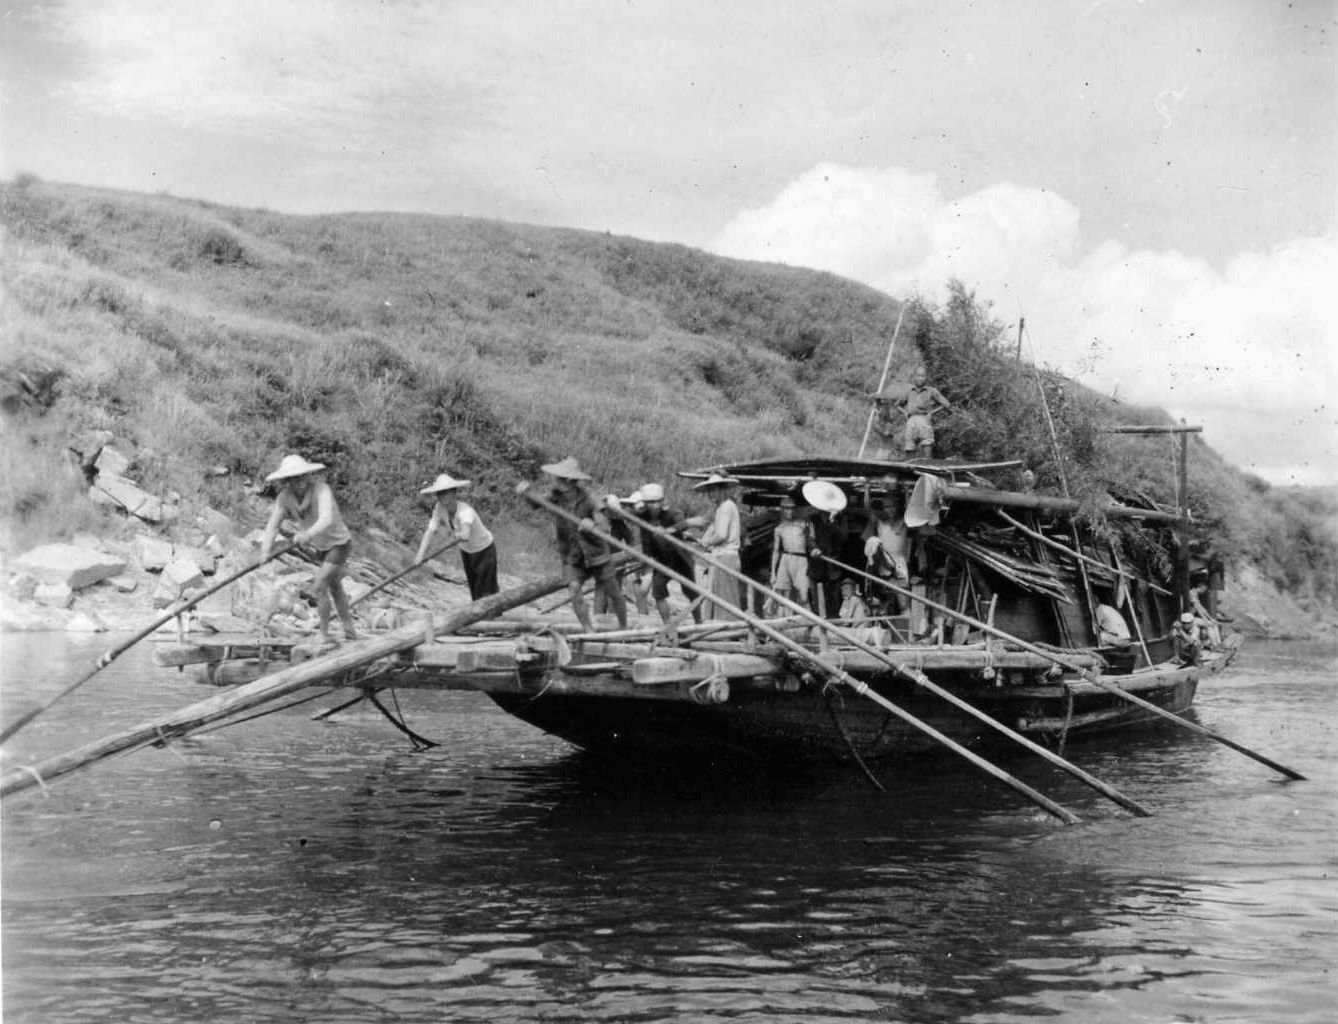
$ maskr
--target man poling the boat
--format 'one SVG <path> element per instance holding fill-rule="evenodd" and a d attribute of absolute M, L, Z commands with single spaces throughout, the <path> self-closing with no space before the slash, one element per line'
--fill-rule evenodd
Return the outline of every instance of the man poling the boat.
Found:
<path fill-rule="evenodd" d="M 301 529 L 291 538 L 295 544 L 308 544 L 321 556 L 320 565 L 312 582 L 319 622 L 319 636 L 323 646 L 331 643 L 329 632 L 330 606 L 332 600 L 343 624 L 345 639 L 357 639 L 357 632 L 347 596 L 341 582 L 351 547 L 351 533 L 344 523 L 332 490 L 324 477 L 325 465 L 309 461 L 297 454 L 289 454 L 282 459 L 278 469 L 266 477 L 267 482 L 280 484 L 280 488 L 262 537 L 260 556 L 262 561 L 268 560 L 280 526 L 285 519 L 297 522 Z"/>
<path fill-rule="evenodd" d="M 665 492 L 661 483 L 651 482 L 642 486 L 638 493 L 644 505 L 644 511 L 631 504 L 631 511 L 646 521 L 682 540 L 686 521 L 664 506 Z M 662 540 L 658 534 L 643 532 L 640 539 L 643 550 L 658 562 L 673 569 L 685 578 L 695 577 L 692 562 L 683 552 L 682 548 Z M 651 572 L 651 596 L 664 623 L 669 624 L 674 618 L 669 602 L 669 577 L 657 569 Z M 700 589 L 680 583 L 684 598 L 688 601 L 694 621 L 700 622 Z"/>
<path fill-rule="evenodd" d="M 723 609 L 788 650 L 821 675 L 837 680 L 1010 786 L 1044 809 L 1067 823 L 1077 822 L 1076 816 L 1001 769 L 980 757 L 870 688 L 867 684 L 829 663 L 764 620 L 755 618 L 737 605 Z M 1152 813 L 1135 801 L 1061 758 L 939 687 L 920 672 L 900 663 L 808 610 L 711 559 L 698 555 L 715 569 L 734 576 L 738 582 L 754 586 L 780 604 L 795 611 L 806 621 L 819 626 L 833 636 L 877 657 L 894 671 L 911 679 L 1072 774 L 1112 800 L 1143 817 Z M 518 490 L 527 499 L 559 515 L 569 515 L 528 490 L 528 485 L 522 484 Z M 635 526 L 673 538 L 633 516 L 628 516 Z M 609 538 L 612 544 L 649 563 L 649 557 Z M 671 578 L 677 578 L 677 573 L 664 569 Z"/>
<path fill-rule="evenodd" d="M 586 632 L 593 631 L 590 611 L 582 592 L 584 581 L 593 578 L 595 589 L 603 591 L 609 607 L 613 608 L 620 630 L 627 627 L 627 607 L 606 535 L 597 529 L 598 524 L 608 525 L 604 511 L 584 486 L 592 480 L 574 457 L 569 456 L 557 462 L 542 466 L 542 471 L 554 480 L 554 487 L 547 500 L 564 514 L 555 518 L 557 549 L 562 561 L 563 578 L 567 580 L 573 611 Z"/>
<path fill-rule="evenodd" d="M 472 485 L 471 481 L 453 478 L 449 473 L 442 473 L 428 486 L 420 490 L 420 494 L 434 496 L 436 502 L 414 559 L 415 563 L 422 563 L 433 539 L 443 527 L 452 533 L 461 553 L 462 564 L 472 600 L 498 593 L 496 547 L 494 538 L 472 506 L 460 500 L 460 492 Z"/>

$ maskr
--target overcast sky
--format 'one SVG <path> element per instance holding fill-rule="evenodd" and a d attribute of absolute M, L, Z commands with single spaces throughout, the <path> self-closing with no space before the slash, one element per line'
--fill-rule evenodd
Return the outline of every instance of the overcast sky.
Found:
<path fill-rule="evenodd" d="M 621 233 L 835 271 L 900 295 L 938 296 L 950 275 L 962 278 L 1009 324 L 1026 315 L 1032 357 L 1126 400 L 1159 405 L 1206 427 L 1206 440 L 1235 463 L 1274 482 L 1338 483 L 1338 255 L 1338 73 L 1334 0 L 1032 0 L 1028 3 L 657 0 L 650 2 L 327 0 L 36 0 L 6 4 L 0 28 L 0 171 L 298 212 L 392 209 L 500 218 Z"/>

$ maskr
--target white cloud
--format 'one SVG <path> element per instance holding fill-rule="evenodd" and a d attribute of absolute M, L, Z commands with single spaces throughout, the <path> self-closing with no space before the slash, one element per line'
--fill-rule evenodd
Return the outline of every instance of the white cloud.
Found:
<path fill-rule="evenodd" d="M 939 296 L 949 277 L 961 278 L 1007 322 L 1026 314 L 1034 357 L 1132 403 L 1157 405 L 1205 425 L 1208 441 L 1229 459 L 1276 482 L 1338 480 L 1338 414 L 1331 397 L 1338 393 L 1338 307 L 1331 300 L 1332 282 L 1338 278 L 1338 246 L 1333 232 L 1234 257 L 1221 271 L 1202 260 L 1172 251 L 1134 251 L 1108 240 L 1082 255 L 1077 207 L 1052 192 L 1003 183 L 951 201 L 942 196 L 933 177 L 900 169 L 869 169 L 822 164 L 793 181 L 767 206 L 738 213 L 710 246 L 724 255 L 812 266 L 855 278 L 898 295 Z"/>

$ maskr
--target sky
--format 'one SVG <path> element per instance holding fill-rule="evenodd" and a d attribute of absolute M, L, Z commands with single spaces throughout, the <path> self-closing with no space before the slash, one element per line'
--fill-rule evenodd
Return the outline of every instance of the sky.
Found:
<path fill-rule="evenodd" d="M 1026 317 L 1025 355 L 1130 403 L 1156 405 L 1205 428 L 1205 439 L 1233 463 L 1274 483 L 1338 484 L 1338 119 L 1338 4 L 1313 0 L 1032 0 L 1028 3 L 897 0 L 712 0 L 532 0 L 215 0 L 33 0 L 0 4 L 0 171 L 298 213 L 387 210 L 466 215 L 606 231 L 836 272 L 902 297 L 940 298 L 950 277 L 962 279 L 1009 326 Z"/>

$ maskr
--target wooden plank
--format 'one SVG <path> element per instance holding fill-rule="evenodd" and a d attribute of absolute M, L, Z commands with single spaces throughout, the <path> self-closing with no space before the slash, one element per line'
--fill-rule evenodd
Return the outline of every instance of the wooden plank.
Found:
<path fill-rule="evenodd" d="M 670 683 L 699 681 L 716 676 L 734 679 L 786 674 L 790 671 L 783 659 L 761 657 L 743 654 L 714 654 L 691 659 L 675 657 L 646 657 L 633 662 L 631 667 L 632 681 L 639 685 L 661 685 Z"/>

